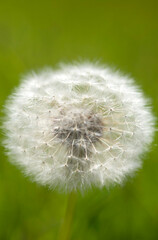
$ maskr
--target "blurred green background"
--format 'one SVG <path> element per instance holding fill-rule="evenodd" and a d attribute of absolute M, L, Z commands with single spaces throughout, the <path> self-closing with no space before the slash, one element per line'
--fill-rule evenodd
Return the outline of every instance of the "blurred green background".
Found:
<path fill-rule="evenodd" d="M 2 108 L 5 100 L 15 86 L 18 86 L 21 75 L 33 69 L 37 70 L 46 66 L 56 66 L 60 61 L 69 62 L 75 60 L 83 60 L 87 59 L 115 66 L 124 72 L 130 74 L 143 89 L 146 95 L 152 99 L 153 111 L 158 116 L 158 0 L 131 0 L 110 0 L 56 0 L 52 1 L 48 0 L 43 1 L 39 0 L 14 0 L 1 0 L 0 5 L 0 103 Z M 100 190 L 94 189 L 86 192 L 83 197 L 79 194 L 72 229 L 72 240 L 101 240 L 108 239 L 135 240 L 158 239 L 158 152 L 156 143 L 158 138 L 156 136 L 150 153 L 145 156 L 143 169 L 138 172 L 134 178 L 129 180 L 123 188 L 118 186 L 113 188 Z M 56 191 L 51 191 L 32 182 L 27 178 L 14 166 L 10 164 L 4 154 L 3 148 L 1 148 L 0 173 L 0 240 L 45 240 L 56 239 L 62 222 L 66 206 L 67 194 L 61 194 Z"/>

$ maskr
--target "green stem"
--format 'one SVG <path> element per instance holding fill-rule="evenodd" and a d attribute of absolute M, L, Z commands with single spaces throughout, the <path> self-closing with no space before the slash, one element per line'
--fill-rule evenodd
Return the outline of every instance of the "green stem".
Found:
<path fill-rule="evenodd" d="M 59 236 L 59 240 L 70 240 L 71 234 L 71 230 L 73 218 L 75 206 L 76 204 L 77 194 L 73 192 L 71 192 L 68 197 L 67 206 L 66 212 L 65 215 L 64 221 L 61 227 L 61 230 Z"/>

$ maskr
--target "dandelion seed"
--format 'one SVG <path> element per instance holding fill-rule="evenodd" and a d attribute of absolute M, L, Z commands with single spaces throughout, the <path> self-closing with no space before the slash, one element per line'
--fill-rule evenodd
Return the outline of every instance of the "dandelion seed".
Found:
<path fill-rule="evenodd" d="M 47 70 L 36 74 L 34 73 L 27 76 L 23 79 L 21 84 L 9 98 L 6 104 L 5 109 L 6 116 L 3 126 L 6 137 L 4 141 L 11 162 L 20 166 L 26 174 L 32 176 L 34 180 L 41 184 L 50 186 L 52 188 L 57 187 L 66 191 L 83 190 L 92 185 L 99 187 L 106 186 L 117 183 L 121 184 L 125 178 L 133 173 L 141 167 L 141 155 L 148 150 L 148 147 L 152 140 L 154 132 L 154 119 L 147 101 L 144 97 L 140 89 L 135 85 L 133 80 L 121 74 L 103 66 L 87 63 L 89 64 L 83 64 L 63 66 L 58 70 Z"/>

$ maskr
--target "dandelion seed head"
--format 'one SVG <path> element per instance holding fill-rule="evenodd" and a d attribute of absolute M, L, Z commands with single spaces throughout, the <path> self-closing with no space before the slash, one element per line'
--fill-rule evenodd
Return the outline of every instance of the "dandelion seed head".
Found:
<path fill-rule="evenodd" d="M 147 100 L 144 97 L 141 91 L 135 84 L 133 80 L 123 75 L 108 68 L 89 63 L 73 65 L 66 65 L 57 70 L 45 70 L 39 73 L 32 73 L 23 78 L 21 84 L 9 98 L 6 104 L 5 109 L 6 116 L 3 125 L 5 136 L 4 144 L 6 148 L 11 162 L 16 164 L 21 167 L 26 174 L 32 176 L 34 180 L 43 185 L 47 185 L 52 188 L 57 187 L 66 191 L 83 190 L 93 185 L 98 187 L 107 186 L 117 183 L 121 184 L 126 177 L 132 174 L 141 167 L 141 162 L 142 154 L 148 150 L 149 145 L 152 141 L 154 130 L 154 118 Z"/>

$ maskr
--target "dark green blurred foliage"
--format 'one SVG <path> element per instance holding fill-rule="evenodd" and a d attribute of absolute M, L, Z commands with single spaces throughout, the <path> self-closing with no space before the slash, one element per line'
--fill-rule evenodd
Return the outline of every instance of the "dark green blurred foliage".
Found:
<path fill-rule="evenodd" d="M 158 0 L 134 0 L 110 0 L 51 0 L 39 1 L 23 0 L 1 0 L 0 5 L 0 103 L 2 108 L 5 100 L 14 87 L 18 86 L 20 77 L 25 73 L 33 69 L 37 70 L 46 66 L 55 66 L 60 61 L 68 62 L 87 59 L 115 66 L 135 78 L 137 83 L 142 87 L 146 95 L 152 99 L 154 113 L 158 116 Z M 87 191 L 84 196 L 79 195 L 72 230 L 72 240 L 102 240 L 106 239 L 137 240 L 158 239 L 158 166 L 157 135 L 150 151 L 144 158 L 143 169 L 138 172 L 133 179 L 128 180 L 123 188 L 119 186 L 109 189 Z M 56 239 L 64 214 L 67 199 L 67 195 L 59 193 L 37 185 L 24 176 L 16 167 L 10 164 L 4 154 L 4 150 L 1 147 L 0 174 L 0 240 L 45 240 Z"/>

